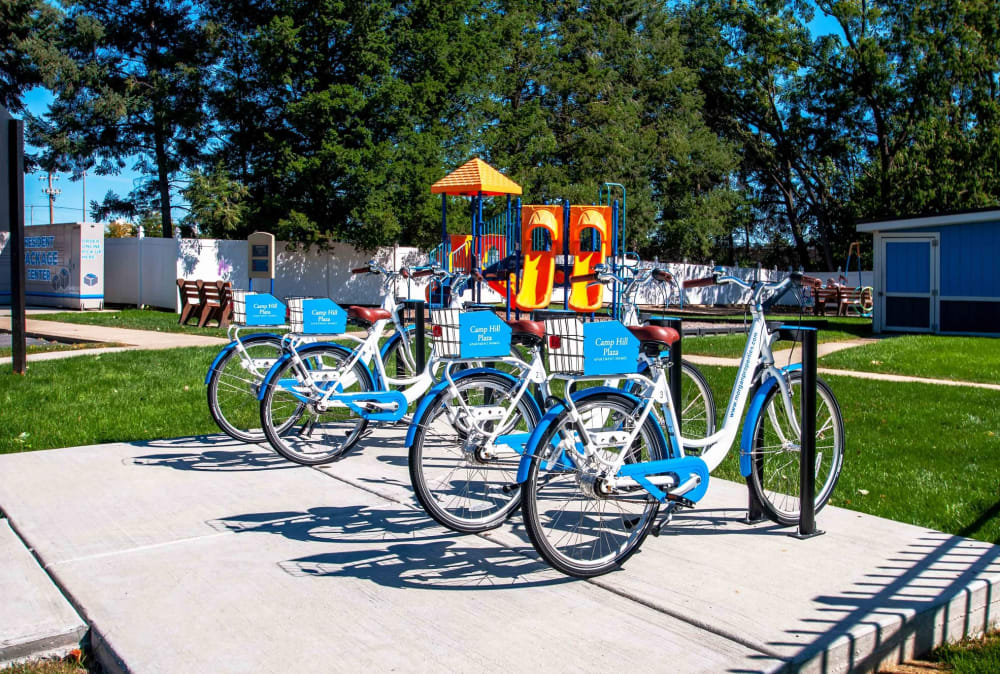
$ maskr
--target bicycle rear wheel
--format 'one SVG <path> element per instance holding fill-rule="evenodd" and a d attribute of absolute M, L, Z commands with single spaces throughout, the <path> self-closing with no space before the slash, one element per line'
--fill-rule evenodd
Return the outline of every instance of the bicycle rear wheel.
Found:
<path fill-rule="evenodd" d="M 469 432 L 472 424 L 463 418 L 466 414 L 463 406 L 488 414 L 505 415 L 501 419 L 479 421 L 480 427 L 490 434 L 500 422 L 502 434 L 527 436 L 539 421 L 537 409 L 527 398 L 529 391 L 511 409 L 513 393 L 520 383 L 498 374 L 486 373 L 462 378 L 455 382 L 455 390 L 446 389 L 437 395 L 420 420 L 409 453 L 409 468 L 412 485 L 422 506 L 440 524 L 463 533 L 480 532 L 497 527 L 520 506 L 521 495 L 516 477 L 521 454 L 509 444 L 486 445 L 481 432 Z"/>
<path fill-rule="evenodd" d="M 786 411 L 780 388 L 776 386 L 768 394 L 754 425 L 751 473 L 746 480 L 762 505 L 764 511 L 771 520 L 784 525 L 794 525 L 798 523 L 801 508 L 800 493 L 800 437 L 798 421 L 801 403 L 802 376 L 800 372 L 792 372 L 788 376 L 794 418 L 790 418 Z M 815 507 L 816 513 L 827 503 L 838 480 L 844 459 L 844 428 L 840 407 L 832 391 L 824 381 L 817 380 L 815 435 L 816 457 L 814 469 L 816 478 Z"/>
<path fill-rule="evenodd" d="M 534 452 L 524 489 L 524 519 L 529 536 L 538 553 L 554 567 L 565 574 L 578 577 L 592 577 L 616 569 L 635 553 L 652 528 L 660 503 L 642 488 L 619 494 L 602 494 L 599 463 L 592 457 L 580 468 L 573 467 L 560 455 L 564 452 L 577 452 L 578 431 L 568 412 L 564 412 L 547 429 L 537 446 L 527 449 Z M 633 431 L 642 405 L 627 395 L 608 393 L 584 399 L 576 404 L 588 434 L 604 431 Z M 607 461 L 626 450 L 626 463 L 664 459 L 668 453 L 664 438 L 651 415 L 644 422 L 632 444 L 628 448 L 612 447 L 598 449 Z"/>
<path fill-rule="evenodd" d="M 230 349 L 218 362 L 211 373 L 207 387 L 207 397 L 210 414 L 220 429 L 234 439 L 244 442 L 262 442 L 267 438 L 260 422 L 258 391 L 264 376 L 282 354 L 281 338 L 275 335 L 257 335 L 240 341 L 245 354 L 236 346 Z"/>
<path fill-rule="evenodd" d="M 291 358 L 281 364 L 268 383 L 260 405 L 260 418 L 268 441 L 277 452 L 291 461 L 306 465 L 316 465 L 328 462 L 342 455 L 359 440 L 369 422 L 345 406 L 339 405 L 322 408 L 322 395 L 305 383 L 311 378 L 322 391 L 340 381 L 344 393 L 368 392 L 373 389 L 367 368 L 358 361 L 348 373 L 342 373 L 351 356 L 345 350 L 328 345 L 317 345 L 299 349 L 300 363 Z"/>
<path fill-rule="evenodd" d="M 678 413 L 681 420 L 681 426 L 683 437 L 691 439 L 698 439 L 706 437 L 715 432 L 716 424 L 716 409 L 713 394 L 704 376 L 696 366 L 682 359 L 681 367 L 682 377 L 681 389 L 682 393 L 682 404 Z"/>

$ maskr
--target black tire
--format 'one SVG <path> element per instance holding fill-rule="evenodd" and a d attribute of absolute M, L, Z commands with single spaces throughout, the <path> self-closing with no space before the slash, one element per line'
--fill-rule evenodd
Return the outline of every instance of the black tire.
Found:
<path fill-rule="evenodd" d="M 359 440 L 367 427 L 368 421 L 344 406 L 334 406 L 322 411 L 318 408 L 316 396 L 304 387 L 295 384 L 305 381 L 307 374 L 315 378 L 319 372 L 336 373 L 343 369 L 351 356 L 342 350 L 328 345 L 315 345 L 298 349 L 302 366 L 290 359 L 283 363 L 267 385 L 259 408 L 260 418 L 268 441 L 277 452 L 289 460 L 304 465 L 317 465 L 331 461 L 341 456 Z M 359 362 L 353 366 L 343 393 L 367 392 L 374 389 L 367 368 Z"/>
<path fill-rule="evenodd" d="M 416 368 L 416 360 L 414 348 L 416 335 L 414 326 L 407 326 L 405 329 L 410 342 L 405 344 L 402 337 L 394 340 L 386 350 L 383 356 L 383 363 L 387 375 L 396 378 L 415 378 L 419 373 Z M 424 364 L 430 360 L 433 336 L 428 328 L 425 332 L 424 349 Z M 391 390 L 404 390 L 405 386 L 394 385 L 387 387 Z"/>
<path fill-rule="evenodd" d="M 275 335 L 256 335 L 240 341 L 250 360 L 245 359 L 238 347 L 232 348 L 220 360 L 211 373 L 207 387 L 208 406 L 212 418 L 222 431 L 236 440 L 249 443 L 258 443 L 266 440 L 266 435 L 260 423 L 258 392 L 265 374 L 282 354 L 282 339 Z"/>
<path fill-rule="evenodd" d="M 753 427 L 753 453 L 748 484 L 762 505 L 765 513 L 771 520 L 784 525 L 798 524 L 800 509 L 800 450 L 797 422 L 793 424 L 788 418 L 779 386 L 775 386 L 768 394 Z M 816 513 L 827 503 L 838 480 L 844 459 L 844 428 L 840 407 L 830 387 L 823 380 L 818 380 L 816 406 L 816 476 L 815 509 Z M 802 376 L 800 372 L 793 372 L 788 375 L 793 407 L 797 418 L 800 408 Z"/>
<path fill-rule="evenodd" d="M 526 529 L 533 544 L 541 556 L 555 568 L 568 575 L 583 578 L 596 576 L 616 569 L 636 552 L 654 524 L 660 503 L 644 490 L 638 489 L 623 495 L 602 497 L 586 493 L 582 486 L 584 472 L 551 464 L 556 460 L 554 444 L 575 443 L 576 426 L 565 411 L 547 429 L 538 445 L 528 449 L 534 452 L 524 489 L 523 506 Z M 623 394 L 607 393 L 593 396 L 578 403 L 577 408 L 590 431 L 609 428 L 620 430 L 634 426 L 633 416 L 638 414 L 641 403 Z M 668 450 L 653 418 L 648 416 L 636 440 L 628 449 L 627 463 L 667 458 Z"/>
<path fill-rule="evenodd" d="M 457 394 L 447 389 L 437 394 L 418 423 L 409 454 L 409 473 L 417 498 L 426 511 L 440 524 L 458 532 L 471 533 L 485 531 L 499 526 L 520 506 L 521 494 L 516 479 L 521 454 L 506 445 L 497 445 L 488 457 L 483 454 L 483 443 L 474 444 L 475 438 L 470 439 L 470 425 L 455 417 L 462 412 L 457 396 L 469 407 L 493 405 L 508 408 L 519 383 L 498 374 L 484 373 L 463 378 L 455 382 Z M 503 429 L 503 433 L 530 433 L 540 420 L 536 406 L 529 399 L 529 391 L 522 396 Z M 483 430 L 494 431 L 495 420 L 482 423 Z"/>

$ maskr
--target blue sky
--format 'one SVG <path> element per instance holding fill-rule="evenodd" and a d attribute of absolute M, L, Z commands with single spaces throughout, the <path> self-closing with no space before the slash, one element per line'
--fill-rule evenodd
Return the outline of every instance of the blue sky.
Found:
<path fill-rule="evenodd" d="M 55 202 L 54 217 L 55 222 L 77 222 L 83 220 L 83 181 L 73 180 L 71 174 L 61 173 L 52 186 L 62 192 L 56 196 Z M 47 188 L 47 180 L 45 172 L 26 175 L 24 183 L 25 209 L 24 220 L 26 224 L 49 224 L 49 200 L 43 189 Z M 114 191 L 123 196 L 130 192 L 137 174 L 127 168 L 118 176 L 100 176 L 88 174 L 86 178 L 86 198 L 88 202 L 102 200 L 108 191 Z M 48 90 L 38 87 L 25 94 L 25 105 L 32 114 L 43 115 L 53 98 Z M 26 153 L 35 149 L 26 145 Z"/>

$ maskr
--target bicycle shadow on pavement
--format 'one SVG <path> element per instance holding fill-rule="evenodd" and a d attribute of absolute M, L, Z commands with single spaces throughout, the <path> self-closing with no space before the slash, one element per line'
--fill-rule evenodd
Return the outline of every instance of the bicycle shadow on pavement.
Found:
<path fill-rule="evenodd" d="M 128 461 L 133 465 L 170 467 L 179 470 L 206 471 L 249 471 L 274 470 L 296 468 L 300 466 L 286 460 L 271 450 L 257 445 L 241 443 L 224 436 L 197 436 L 193 438 L 184 438 L 128 443 L 132 446 L 141 448 L 191 450 L 186 452 L 165 452 L 133 457 Z"/>
<path fill-rule="evenodd" d="M 710 508 L 704 509 L 696 508 L 692 510 L 682 509 L 675 513 L 669 523 L 662 528 L 660 536 L 723 535 L 741 534 L 758 535 L 779 535 L 784 536 L 793 531 L 795 527 L 790 527 L 767 520 L 756 523 L 746 523 L 747 512 L 746 508 Z"/>
<path fill-rule="evenodd" d="M 416 509 L 358 506 L 322 507 L 301 511 L 250 513 L 217 519 L 207 523 L 215 529 L 240 533 L 263 533 L 280 535 L 293 540 L 344 545 L 345 549 L 315 554 L 279 562 L 283 571 L 295 577 L 357 577 L 391 587 L 458 590 L 511 589 L 562 584 L 573 580 L 515 550 L 490 544 L 476 536 L 460 537 L 443 529 Z"/>

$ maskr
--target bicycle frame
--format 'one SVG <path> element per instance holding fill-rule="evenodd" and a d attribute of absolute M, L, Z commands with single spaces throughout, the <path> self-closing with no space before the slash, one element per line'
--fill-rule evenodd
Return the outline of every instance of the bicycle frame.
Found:
<path fill-rule="evenodd" d="M 568 380 L 565 408 L 577 431 L 578 438 L 573 447 L 560 447 L 559 464 L 564 461 L 564 456 L 580 471 L 589 461 L 601 464 L 609 490 L 627 490 L 642 487 L 663 502 L 667 495 L 657 487 L 668 486 L 671 490 L 699 498 L 705 491 L 696 487 L 707 488 L 708 474 L 717 468 L 734 444 L 740 431 L 739 422 L 757 382 L 774 379 L 780 389 L 785 411 L 792 423 L 791 428 L 798 428 L 797 416 L 787 381 L 787 370 L 776 368 L 771 347 L 777 336 L 768 331 L 760 296 L 765 287 L 778 291 L 787 287 L 787 281 L 779 284 L 764 284 L 755 293 L 752 308 L 753 320 L 720 430 L 704 438 L 698 439 L 685 438 L 677 433 L 678 424 L 670 393 L 666 371 L 659 362 L 651 362 L 656 373 L 652 381 L 637 374 L 620 375 L 624 378 L 643 383 L 644 388 L 639 397 L 645 401 L 631 431 L 610 431 L 588 432 L 586 422 L 577 407 L 569 389 L 575 382 L 598 379 L 558 375 L 554 377 Z M 657 403 L 665 412 L 666 434 L 671 444 L 681 455 L 679 459 L 633 463 L 625 466 L 626 452 L 618 452 L 610 462 L 602 457 L 607 456 L 598 449 L 602 447 L 630 447 Z M 703 449 L 697 457 L 684 457 L 685 449 Z M 741 460 L 741 470 L 745 476 L 749 474 L 749 463 Z M 746 288 L 752 287 L 737 279 L 727 276 L 726 281 L 738 283 Z M 680 476 L 691 469 L 690 477 L 681 481 Z M 760 387 L 764 393 L 771 387 Z"/>

